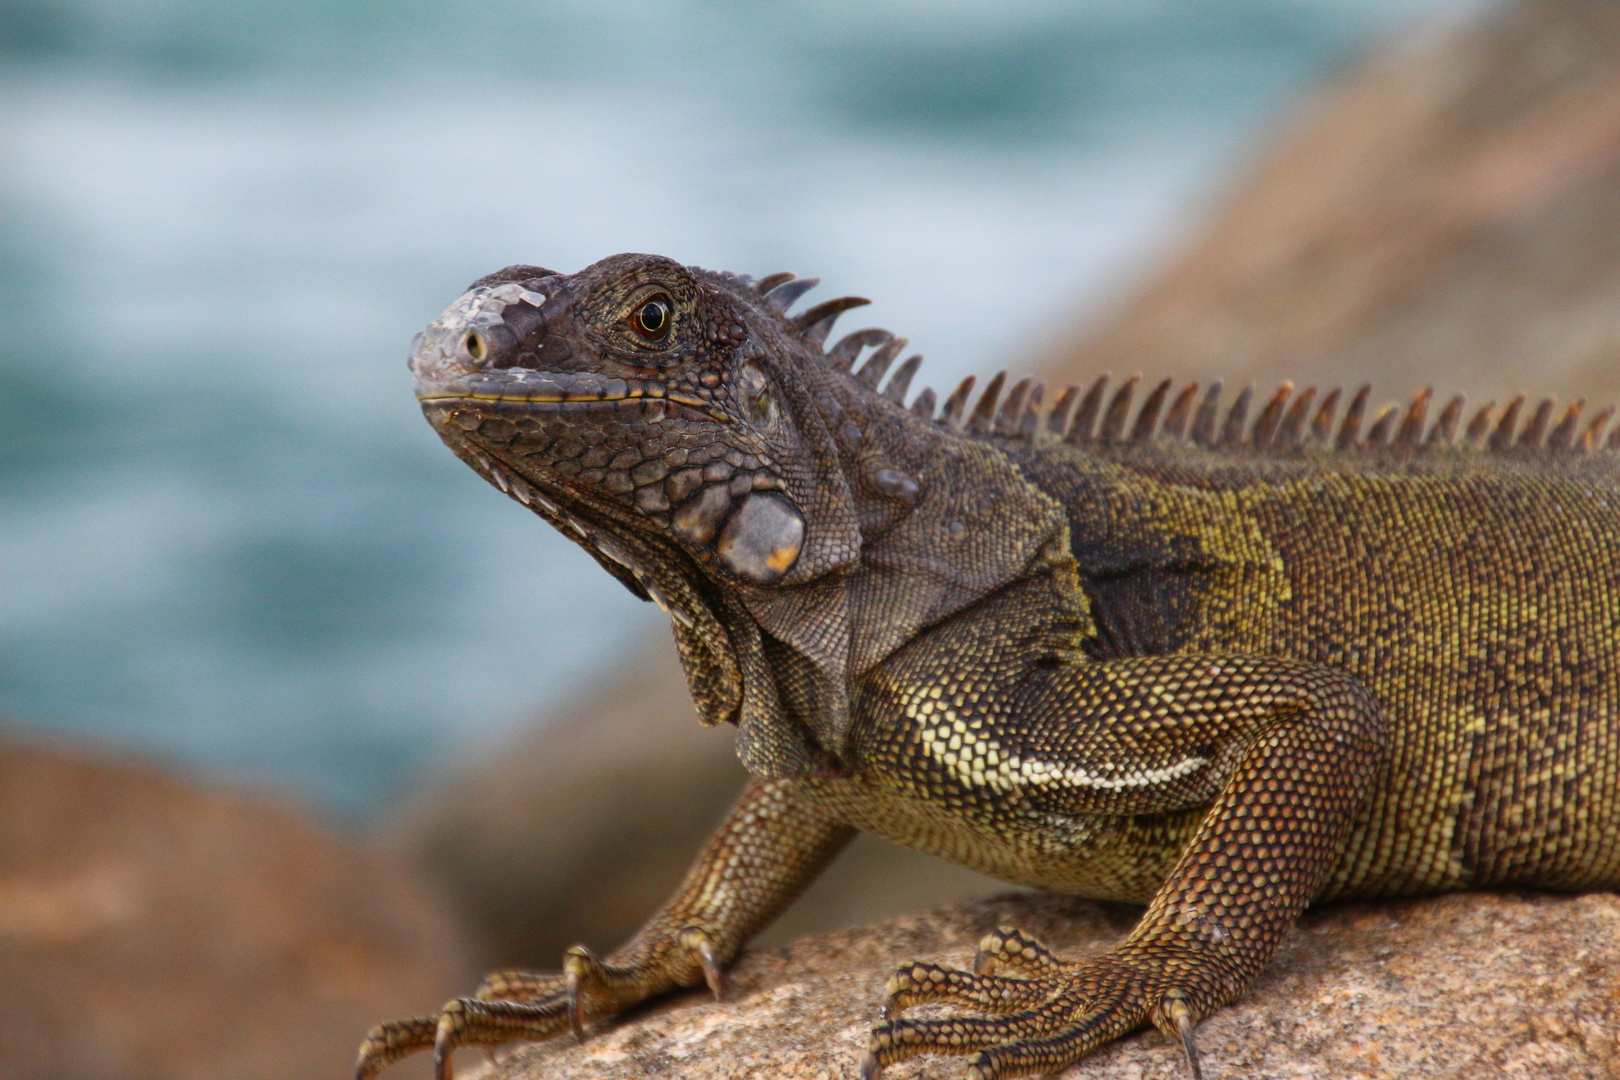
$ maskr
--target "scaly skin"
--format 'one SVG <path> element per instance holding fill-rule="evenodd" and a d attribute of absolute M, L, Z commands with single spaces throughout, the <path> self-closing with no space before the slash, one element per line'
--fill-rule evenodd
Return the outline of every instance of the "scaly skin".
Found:
<path fill-rule="evenodd" d="M 616 256 L 572 276 L 519 266 L 481 280 L 418 340 L 411 360 L 425 414 L 459 457 L 580 543 L 634 592 L 666 607 L 701 718 L 738 725 L 738 752 L 756 778 L 670 902 L 607 962 L 571 949 L 560 976 L 501 973 L 436 1016 L 380 1025 L 362 1048 L 359 1076 L 433 1045 L 444 1077 L 453 1048 L 575 1031 L 655 994 L 708 981 L 795 896 L 858 826 L 1014 882 L 1149 905 L 1129 939 L 1103 957 L 1066 962 L 1011 929 L 986 937 L 972 973 L 912 963 L 889 980 L 886 1021 L 872 1032 L 864 1074 L 918 1053 L 972 1055 L 970 1077 L 1009 1077 L 1056 1069 L 1149 1022 L 1179 1041 L 1197 1075 L 1196 1022 L 1246 989 L 1306 904 L 1331 897 L 1396 895 L 1497 884 L 1603 889 L 1619 882 L 1620 706 L 1620 472 L 1612 445 L 1597 446 L 1609 413 L 1578 430 L 1579 405 L 1555 421 L 1546 402 L 1521 426 L 1520 403 L 1479 413 L 1459 441 L 1460 401 L 1427 424 L 1428 392 L 1362 430 L 1364 392 L 1337 423 L 1338 396 L 1281 389 L 1250 425 L 1247 391 L 1228 412 L 1163 383 L 1131 418 L 1132 380 L 1110 399 L 1068 391 L 1046 412 L 1040 386 L 993 381 L 965 422 L 966 384 L 936 414 L 931 390 L 903 407 L 914 360 L 876 390 L 901 345 L 883 331 L 858 331 L 824 353 L 821 343 L 847 299 L 786 316 L 803 285 L 781 274 L 757 283 L 645 256 Z M 899 1012 L 932 1001 L 987 1014 L 917 1022 Z"/>

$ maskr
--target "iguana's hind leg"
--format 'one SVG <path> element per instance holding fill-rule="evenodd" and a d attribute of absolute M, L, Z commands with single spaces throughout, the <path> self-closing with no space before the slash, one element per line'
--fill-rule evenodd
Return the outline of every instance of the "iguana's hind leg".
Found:
<path fill-rule="evenodd" d="M 1243 992 L 1316 892 L 1334 863 L 1384 749 L 1384 722 L 1376 703 L 1355 679 L 1328 668 L 1288 661 L 1182 656 L 1104 662 L 1057 670 L 987 709 L 1021 707 L 1021 772 L 1007 782 L 1040 813 L 1109 816 L 1162 813 L 1205 801 L 1199 785 L 1215 785 L 1214 799 L 1138 925 L 1121 946 L 1093 958 L 1065 962 L 1017 932 L 1000 931 L 984 940 L 973 973 L 913 963 L 890 980 L 888 1021 L 872 1031 L 862 1075 L 869 1079 L 889 1063 L 921 1054 L 975 1055 L 967 1075 L 987 1080 L 1058 1070 L 1135 1028 L 1153 1024 L 1184 1046 L 1198 1075 L 1192 1031 L 1199 1020 Z M 935 1019 L 892 1018 L 901 1009 L 924 1003 L 958 1005 L 997 1015 Z M 998 967 L 1027 977 L 1005 977 Z"/>
<path fill-rule="evenodd" d="M 699 856 L 675 895 L 627 944 L 603 961 L 581 945 L 567 951 L 561 975 L 505 971 L 489 974 L 473 996 L 452 1000 L 437 1014 L 378 1024 L 363 1041 L 356 1070 L 357 1080 L 369 1080 L 388 1065 L 411 1054 L 432 1048 L 439 1080 L 450 1078 L 450 1056 L 456 1048 L 549 1038 L 571 1029 L 583 1037 L 586 1025 L 667 991 L 707 983 L 718 997 L 723 993 L 723 968 L 749 940 L 789 905 L 851 837 L 854 831 L 808 801 L 789 783 L 752 780 Z"/>

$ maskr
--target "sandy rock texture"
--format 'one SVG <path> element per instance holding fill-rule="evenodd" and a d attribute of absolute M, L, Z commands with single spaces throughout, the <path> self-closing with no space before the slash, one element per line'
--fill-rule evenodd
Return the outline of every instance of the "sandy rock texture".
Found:
<path fill-rule="evenodd" d="M 1620 1073 L 1620 900 L 1610 894 L 1582 896 L 1475 893 L 1394 902 L 1345 904 L 1309 912 L 1247 997 L 1204 1021 L 1197 1036 L 1209 1080 L 1526 1077 L 1613 1078 Z M 506 1051 L 480 1080 L 642 1080 L 655 1075 L 697 1080 L 855 1080 L 868 1028 L 877 1021 L 882 983 L 898 964 L 916 957 L 967 966 L 980 936 L 997 925 L 1019 925 L 1074 957 L 1102 950 L 1128 932 L 1138 909 L 1047 896 L 995 899 L 800 941 L 782 950 L 751 952 L 734 970 L 730 1001 L 717 1004 L 696 992 L 661 1002 L 577 1045 L 570 1039 Z M 1187 1080 L 1181 1050 L 1151 1029 L 1114 1044 L 1061 1075 L 1099 1080 Z M 962 1062 L 930 1057 L 897 1064 L 883 1074 L 893 1080 L 957 1076 Z"/>
<path fill-rule="evenodd" d="M 342 1077 L 350 1071 L 361 1035 L 376 1020 L 434 1008 L 472 975 L 447 913 L 392 859 L 363 853 L 293 811 L 265 802 L 200 789 L 155 770 L 0 741 L 0 1016 L 0 1076 L 41 1080 L 295 1080 Z M 416 1064 L 400 1080 L 428 1073 Z"/>

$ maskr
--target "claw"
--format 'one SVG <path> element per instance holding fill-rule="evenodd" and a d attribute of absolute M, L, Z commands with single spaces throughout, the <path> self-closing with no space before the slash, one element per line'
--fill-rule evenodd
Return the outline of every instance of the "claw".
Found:
<path fill-rule="evenodd" d="M 576 945 L 567 950 L 564 956 L 564 967 L 568 1023 L 577 1041 L 583 1042 L 586 1036 L 585 1029 L 584 1003 L 582 988 L 584 979 L 595 971 L 599 965 L 594 955 L 585 945 Z"/>
<path fill-rule="evenodd" d="M 1196 1022 L 1181 990 L 1171 990 L 1166 993 L 1155 1018 L 1159 1027 L 1168 1036 L 1179 1040 L 1187 1058 L 1193 1080 L 1203 1080 L 1200 1062 L 1197 1052 L 1194 1037 Z"/>
<path fill-rule="evenodd" d="M 681 946 L 696 955 L 700 963 L 706 983 L 716 1002 L 724 1000 L 725 986 L 724 973 L 716 954 L 712 940 L 707 932 L 696 926 L 687 926 L 681 930 L 679 938 Z"/>
<path fill-rule="evenodd" d="M 462 1027 L 466 1011 L 460 1000 L 447 1003 L 438 1019 L 434 1043 L 434 1059 L 433 1064 L 435 1080 L 453 1080 L 452 1056 L 456 1038 Z"/>

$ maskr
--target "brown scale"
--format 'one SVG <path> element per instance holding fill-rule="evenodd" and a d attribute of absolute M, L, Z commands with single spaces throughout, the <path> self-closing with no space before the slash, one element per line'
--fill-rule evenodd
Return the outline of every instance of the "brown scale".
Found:
<path fill-rule="evenodd" d="M 407 1054 L 432 1047 L 443 1079 L 454 1048 L 578 1033 L 655 994 L 703 983 L 722 996 L 725 967 L 860 827 L 1014 882 L 1148 905 L 1128 939 L 1102 956 L 1067 960 L 1011 927 L 985 937 L 969 969 L 914 962 L 894 973 L 862 1074 L 917 1054 L 972 1056 L 966 1074 L 984 1080 L 1058 1070 L 1127 1031 L 1154 1024 L 1176 1042 L 1197 1077 L 1196 1024 L 1244 992 L 1308 902 L 1500 885 L 1584 890 L 1620 886 L 1620 660 L 1612 644 L 1620 616 L 1620 432 L 1608 407 L 1582 423 L 1583 402 L 1489 403 L 1469 415 L 1454 396 L 1431 422 L 1432 391 L 1371 410 L 1371 390 L 1281 386 L 1254 402 L 1254 390 L 1157 382 L 1133 409 L 1139 376 L 1046 394 L 1040 382 L 966 379 L 941 405 L 930 388 L 905 403 L 920 357 L 886 375 L 906 344 L 882 329 L 859 330 L 823 348 L 835 317 L 865 301 L 849 297 L 787 314 L 814 281 L 783 274 L 749 280 L 682 269 L 669 295 L 704 295 L 708 343 L 768 342 L 801 385 L 771 385 L 779 400 L 817 401 L 822 457 L 750 444 L 733 368 L 698 356 L 691 372 L 641 373 L 622 384 L 642 397 L 710 374 L 714 415 L 682 403 L 589 402 L 594 415 L 547 403 L 424 398 L 423 409 L 458 456 L 582 545 L 628 586 L 670 608 L 677 647 L 705 722 L 737 722 L 740 754 L 774 778 L 751 781 L 674 896 L 629 943 L 607 958 L 575 947 L 558 974 L 499 972 L 437 1014 L 378 1026 L 361 1050 L 361 1080 Z M 724 531 L 767 540 L 793 525 L 787 505 L 846 490 L 861 532 L 828 548 L 851 560 L 819 579 L 739 588 L 708 555 Z M 588 313 L 599 273 L 677 274 L 620 257 L 572 276 L 574 310 Z M 847 667 L 838 708 L 829 708 L 814 664 L 833 641 Z M 518 267 L 482 281 L 527 281 L 544 293 L 549 271 Z M 921 1020 L 903 1014 L 917 1004 L 950 1005 L 964 1014 Z M 812 534 L 838 506 L 826 500 L 804 515 Z M 593 387 L 591 357 L 571 356 L 568 367 Z M 744 504 L 776 513 L 738 525 Z M 838 638 L 838 611 L 862 632 Z"/>

